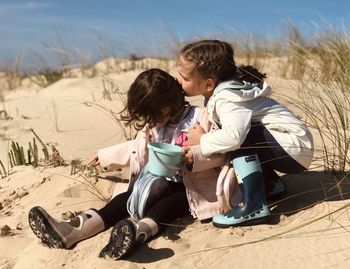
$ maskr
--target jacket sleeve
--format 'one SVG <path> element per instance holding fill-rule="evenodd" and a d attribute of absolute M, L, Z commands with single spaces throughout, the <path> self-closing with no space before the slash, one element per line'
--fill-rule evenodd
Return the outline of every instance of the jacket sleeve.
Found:
<path fill-rule="evenodd" d="M 199 172 L 222 166 L 225 164 L 226 160 L 227 159 L 226 154 L 215 154 L 208 156 L 203 155 L 201 149 L 200 145 L 192 145 L 191 148 L 193 155 L 194 161 L 191 172 Z M 207 108 L 204 108 L 200 113 L 198 119 L 199 122 L 201 126 L 205 131 L 205 132 L 209 132 L 212 125 L 209 120 Z"/>
<path fill-rule="evenodd" d="M 215 110 L 219 118 L 221 127 L 220 129 L 214 132 L 209 132 L 201 136 L 200 144 L 201 150 L 203 155 L 208 156 L 214 153 L 224 153 L 238 149 L 244 141 L 248 133 L 250 126 L 252 111 L 248 109 L 241 105 L 223 98 L 217 100 L 215 106 Z"/>
<path fill-rule="evenodd" d="M 115 170 L 119 168 L 130 166 L 131 174 L 132 175 L 138 174 L 140 170 L 145 164 L 147 161 L 147 151 L 146 147 L 148 142 L 150 138 L 150 130 L 147 126 L 144 129 L 140 130 L 134 140 L 127 141 L 116 145 L 105 148 L 99 150 L 97 154 L 103 171 L 111 171 Z"/>
<path fill-rule="evenodd" d="M 103 171 L 112 171 L 122 167 L 125 167 L 130 165 L 130 149 L 132 148 L 132 144 L 136 141 L 132 140 L 130 141 L 126 141 L 126 142 L 115 145 L 98 150 L 97 154 Z"/>

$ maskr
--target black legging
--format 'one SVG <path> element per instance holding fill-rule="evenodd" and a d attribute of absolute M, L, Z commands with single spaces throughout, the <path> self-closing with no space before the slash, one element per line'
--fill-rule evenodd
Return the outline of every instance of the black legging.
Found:
<path fill-rule="evenodd" d="M 145 215 L 145 217 L 152 218 L 159 226 L 161 222 L 162 223 L 168 223 L 175 219 L 188 214 L 189 210 L 189 206 L 184 185 L 181 183 L 172 182 L 168 181 L 168 186 L 172 190 L 170 194 L 162 198 L 151 207 Z M 113 199 L 102 208 L 98 212 L 104 221 L 105 227 L 107 229 L 115 225 L 119 221 L 128 217 L 130 217 L 126 207 L 127 201 L 131 193 L 131 189 L 129 191 L 116 195 Z"/>
<path fill-rule="evenodd" d="M 291 157 L 275 139 L 267 129 L 260 123 L 252 123 L 250 130 L 245 140 L 239 149 L 232 152 L 230 154 L 231 159 L 236 158 L 240 156 L 254 154 L 258 154 L 260 161 L 262 164 L 263 170 L 276 170 L 283 173 L 289 174 L 293 174 L 300 173 L 306 170 L 304 167 Z"/>
<path fill-rule="evenodd" d="M 102 208 L 98 210 L 98 214 L 102 217 L 103 220 L 105 225 L 105 229 L 107 229 L 113 226 L 119 221 L 129 216 L 129 214 L 126 207 L 127 201 L 131 193 L 131 190 L 128 191 L 123 193 L 121 193 L 117 195 Z"/>

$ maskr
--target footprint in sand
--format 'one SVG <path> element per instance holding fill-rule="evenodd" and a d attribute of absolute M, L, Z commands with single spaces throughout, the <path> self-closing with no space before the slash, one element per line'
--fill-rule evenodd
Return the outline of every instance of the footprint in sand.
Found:
<path fill-rule="evenodd" d="M 27 190 L 23 188 L 17 190 L 15 196 L 14 194 L 14 199 L 21 198 L 22 198 L 27 195 L 29 194 Z"/>
<path fill-rule="evenodd" d="M 10 269 L 14 268 L 15 262 L 16 261 L 12 260 L 7 259 L 3 261 L 0 264 L 0 268 L 3 269 Z"/>
<path fill-rule="evenodd" d="M 63 195 L 66 197 L 81 197 L 82 193 L 82 187 L 80 186 L 76 186 L 68 188 L 67 189 L 63 191 Z"/>
<path fill-rule="evenodd" d="M 11 208 L 12 207 L 12 203 L 13 203 L 12 199 L 4 199 L 1 203 L 0 210 L 5 209 Z"/>

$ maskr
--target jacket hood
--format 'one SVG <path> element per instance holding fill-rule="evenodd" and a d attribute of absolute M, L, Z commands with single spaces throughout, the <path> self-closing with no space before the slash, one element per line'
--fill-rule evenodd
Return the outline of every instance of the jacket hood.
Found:
<path fill-rule="evenodd" d="M 253 84 L 249 82 L 243 81 L 243 85 L 239 82 L 232 80 L 230 81 L 226 81 L 219 84 L 217 86 L 214 90 L 213 96 L 214 95 L 216 95 L 221 92 L 220 96 L 225 95 L 226 95 L 227 92 L 230 96 L 230 99 L 237 102 L 242 101 L 247 101 L 255 99 L 262 96 L 268 96 L 271 92 L 271 87 L 264 81 L 262 88 L 261 88 L 255 83 Z"/>

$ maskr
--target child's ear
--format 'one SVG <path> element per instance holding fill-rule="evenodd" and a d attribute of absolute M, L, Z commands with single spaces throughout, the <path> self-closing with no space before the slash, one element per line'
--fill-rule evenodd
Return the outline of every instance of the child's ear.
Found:
<path fill-rule="evenodd" d="M 208 78 L 207 81 L 207 90 L 209 91 L 213 91 L 216 85 L 216 83 L 214 79 L 210 78 Z"/>

